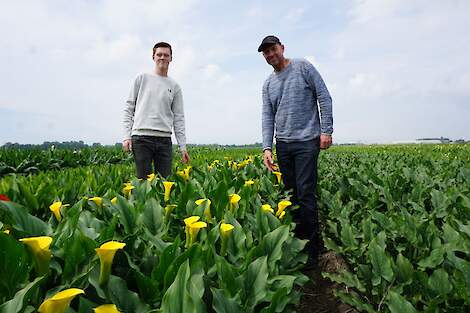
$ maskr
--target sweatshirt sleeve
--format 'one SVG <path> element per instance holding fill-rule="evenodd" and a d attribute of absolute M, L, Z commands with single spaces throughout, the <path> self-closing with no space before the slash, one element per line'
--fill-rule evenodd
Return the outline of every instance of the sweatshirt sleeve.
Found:
<path fill-rule="evenodd" d="M 135 109 L 139 91 L 142 80 L 142 75 L 138 75 L 134 82 L 132 86 L 127 100 L 125 106 L 123 120 L 124 136 L 123 140 L 131 139 L 132 128 L 133 126 Z"/>
<path fill-rule="evenodd" d="M 174 117 L 174 124 L 173 126 L 176 139 L 181 151 L 186 150 L 185 122 L 184 112 L 183 97 L 181 88 L 178 86 L 174 97 L 172 105 L 172 109 Z"/>
<path fill-rule="evenodd" d="M 320 116 L 321 132 L 323 134 L 331 135 L 333 132 L 333 123 L 332 104 L 332 100 L 329 92 L 321 76 L 314 66 L 306 60 L 304 61 L 303 72 L 304 76 L 308 84 L 314 91 L 317 99 L 320 112 Z"/>
<path fill-rule="evenodd" d="M 263 100 L 262 109 L 262 129 L 263 147 L 263 151 L 267 149 L 272 149 L 273 140 L 274 132 L 274 121 L 275 115 L 274 117 L 273 109 L 268 92 L 268 88 L 269 80 L 266 80 L 263 86 L 262 91 L 262 102 Z"/>

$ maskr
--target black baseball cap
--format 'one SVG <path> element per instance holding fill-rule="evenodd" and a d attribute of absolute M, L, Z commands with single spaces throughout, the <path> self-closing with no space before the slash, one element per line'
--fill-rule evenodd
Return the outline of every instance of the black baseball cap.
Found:
<path fill-rule="evenodd" d="M 262 40 L 262 41 L 258 49 L 258 52 L 261 52 L 267 47 L 274 44 L 281 44 L 281 43 L 278 37 L 271 35 L 267 36 Z"/>

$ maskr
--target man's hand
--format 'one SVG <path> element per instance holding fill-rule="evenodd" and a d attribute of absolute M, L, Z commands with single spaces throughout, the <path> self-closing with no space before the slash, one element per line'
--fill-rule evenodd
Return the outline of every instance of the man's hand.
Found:
<path fill-rule="evenodd" d="M 272 151 L 268 149 L 265 149 L 263 153 L 263 161 L 265 165 L 269 171 L 272 171 L 277 169 L 277 166 L 274 164 L 272 156 Z"/>
<path fill-rule="evenodd" d="M 321 134 L 320 137 L 320 149 L 328 149 L 332 144 L 332 137 L 331 135 Z"/>
<path fill-rule="evenodd" d="M 123 150 L 127 152 L 132 151 L 132 140 L 130 139 L 126 139 L 125 141 L 124 139 L 122 146 L 123 144 Z"/>
<path fill-rule="evenodd" d="M 184 164 L 188 164 L 190 160 L 190 157 L 187 151 L 188 150 L 183 150 L 182 152 L 181 150 L 182 160 L 182 161 Z"/>

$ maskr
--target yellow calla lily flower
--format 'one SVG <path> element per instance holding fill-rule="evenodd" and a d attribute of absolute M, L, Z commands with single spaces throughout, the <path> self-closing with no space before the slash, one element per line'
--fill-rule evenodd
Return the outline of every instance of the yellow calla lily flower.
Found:
<path fill-rule="evenodd" d="M 287 212 L 283 211 L 279 214 L 279 219 L 282 219 L 285 215 L 285 213 Z"/>
<path fill-rule="evenodd" d="M 62 202 L 58 201 L 56 202 L 55 202 L 49 207 L 51 211 L 52 211 L 58 222 L 60 222 L 62 218 L 61 215 L 60 209 L 63 207 L 67 207 L 70 205 L 66 204 L 62 204 Z"/>
<path fill-rule="evenodd" d="M 206 202 L 206 205 L 204 210 L 204 214 L 208 221 L 210 221 L 212 218 L 210 208 L 211 204 L 211 200 L 209 199 L 199 199 L 195 201 L 195 204 L 199 206 L 205 202 Z"/>
<path fill-rule="evenodd" d="M 123 249 L 126 244 L 120 242 L 114 241 L 110 241 L 103 244 L 98 248 L 95 249 L 100 259 L 100 276 L 99 281 L 100 285 L 106 284 L 109 278 L 111 272 L 111 268 L 114 257 L 117 250 Z"/>
<path fill-rule="evenodd" d="M 115 304 L 105 304 L 93 309 L 95 313 L 120 313 L 120 312 L 117 308 Z"/>
<path fill-rule="evenodd" d="M 44 313 L 65 313 L 74 297 L 81 294 L 84 294 L 84 290 L 76 288 L 71 288 L 59 292 L 50 298 L 44 301 L 39 308 L 37 312 Z"/>
<path fill-rule="evenodd" d="M 278 184 L 280 184 L 281 180 L 282 174 L 281 172 L 273 171 L 272 173 L 276 176 Z"/>
<path fill-rule="evenodd" d="M 222 222 L 220 226 L 220 233 L 222 242 L 221 243 L 221 255 L 224 256 L 225 256 L 227 249 L 227 243 L 228 239 L 234 228 L 235 227 L 231 224 L 225 223 Z"/>
<path fill-rule="evenodd" d="M 170 198 L 170 194 L 172 186 L 175 184 L 174 182 L 166 181 L 164 183 L 163 181 L 164 189 L 164 200 L 165 202 L 169 200 Z"/>
<path fill-rule="evenodd" d="M 131 196 L 130 195 L 132 191 L 135 187 L 130 183 L 125 183 L 125 187 L 122 190 L 123 194 L 127 196 Z"/>
<path fill-rule="evenodd" d="M 156 175 L 154 173 L 150 173 L 152 174 L 147 175 L 147 181 L 151 182 L 155 179 Z"/>
<path fill-rule="evenodd" d="M 184 170 L 180 171 L 177 171 L 177 175 L 178 175 L 184 179 L 184 180 L 188 181 L 189 179 L 189 174 L 192 167 L 193 166 L 187 166 Z"/>
<path fill-rule="evenodd" d="M 115 197 L 111 199 L 111 202 L 114 206 L 117 202 L 117 197 Z"/>
<path fill-rule="evenodd" d="M 185 225 L 188 226 L 198 221 L 199 221 L 200 217 L 198 216 L 190 216 L 192 217 L 185 218 L 184 221 Z"/>
<path fill-rule="evenodd" d="M 234 227 L 232 224 L 224 223 L 222 223 L 220 227 L 220 231 L 222 236 L 228 237 L 231 233 L 233 231 Z"/>
<path fill-rule="evenodd" d="M 278 210 L 276 212 L 276 216 L 278 216 L 279 217 L 281 213 L 285 210 L 285 208 L 293 204 L 289 201 L 287 200 L 283 200 L 278 203 Z"/>
<path fill-rule="evenodd" d="M 185 225 L 186 241 L 186 249 L 196 241 L 199 230 L 203 228 L 207 227 L 207 223 L 198 220 L 201 218 L 198 216 L 192 216 L 185 219 L 184 220 Z"/>
<path fill-rule="evenodd" d="M 38 237 L 21 238 L 20 241 L 27 245 L 32 252 L 34 258 L 36 269 L 39 275 L 43 275 L 47 273 L 49 269 L 49 266 L 52 254 L 49 248 L 52 242 L 52 237 L 46 236 L 42 236 Z"/>
<path fill-rule="evenodd" d="M 170 204 L 166 206 L 165 206 L 164 210 L 166 215 L 172 214 L 170 213 L 178 206 L 174 204 Z"/>
<path fill-rule="evenodd" d="M 9 229 L 5 229 L 3 232 L 7 235 L 11 234 L 10 233 L 10 230 Z"/>
<path fill-rule="evenodd" d="M 250 187 L 251 186 L 255 183 L 254 182 L 253 180 L 249 180 L 245 181 L 244 187 L 245 186 Z"/>
<path fill-rule="evenodd" d="M 229 195 L 230 210 L 233 212 L 236 207 L 238 206 L 238 202 L 241 200 L 241 196 L 237 194 L 233 194 Z"/>
<path fill-rule="evenodd" d="M 88 200 L 93 201 L 97 206 L 101 206 L 102 204 L 102 198 L 100 197 L 91 197 L 93 198 L 88 198 Z"/>
<path fill-rule="evenodd" d="M 274 211 L 271 206 L 272 205 L 267 204 L 265 204 L 261 206 L 263 212 L 266 213 L 273 213 L 274 215 Z"/>

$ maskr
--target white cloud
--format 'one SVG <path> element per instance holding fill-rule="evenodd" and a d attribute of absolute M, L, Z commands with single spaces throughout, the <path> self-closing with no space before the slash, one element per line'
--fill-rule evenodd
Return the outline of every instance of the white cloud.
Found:
<path fill-rule="evenodd" d="M 218 84 L 224 84 L 230 81 L 231 80 L 231 76 L 230 75 L 223 72 L 219 65 L 215 64 L 207 64 L 203 70 L 203 76 L 207 81 Z"/>
<path fill-rule="evenodd" d="M 284 17 L 284 20 L 291 22 L 297 21 L 299 19 L 304 15 L 305 11 L 305 9 L 303 8 L 293 8 L 295 9 L 291 9 Z"/>
<path fill-rule="evenodd" d="M 130 35 L 125 35 L 119 38 L 108 40 L 100 39 L 96 41 L 92 45 L 89 50 L 85 51 L 84 56 L 88 61 L 94 63 L 98 64 L 109 63 L 113 63 L 130 58 L 137 54 L 144 49 L 143 44 L 139 37 Z"/>
<path fill-rule="evenodd" d="M 462 137 L 469 130 L 465 117 L 469 115 L 470 67 L 467 54 L 470 49 L 468 38 L 470 1 L 373 1 L 365 0 L 325 6 L 304 1 L 295 9 L 285 2 L 273 1 L 269 10 L 258 5 L 221 2 L 183 1 L 176 2 L 147 0 L 140 1 L 104 0 L 100 1 L 53 1 L 5 2 L 0 13 L 0 67 L 2 71 L 0 105 L 13 130 L 0 132 L 9 136 L 2 141 L 29 140 L 37 142 L 61 136 L 66 140 L 80 139 L 108 143 L 120 141 L 122 109 L 132 81 L 138 72 L 152 71 L 151 48 L 156 41 L 172 42 L 174 52 L 169 74 L 182 86 L 185 102 L 188 141 L 196 143 L 246 143 L 260 141 L 260 89 L 265 78 L 273 70 L 256 51 L 259 42 L 266 34 L 277 34 L 286 45 L 286 56 L 303 55 L 319 69 L 333 97 L 336 139 L 391 140 L 430 135 L 437 124 L 450 136 Z M 432 108 L 446 108 L 450 114 Z M 14 138 L 14 133 L 23 134 L 19 140 Z M 22 116 L 34 122 L 23 122 Z"/>
<path fill-rule="evenodd" d="M 353 22 L 361 23 L 365 23 L 373 21 L 378 19 L 387 18 L 396 14 L 401 9 L 405 8 L 409 6 L 409 1 L 399 0 L 354 0 L 353 6 L 349 12 L 353 19 Z"/>

